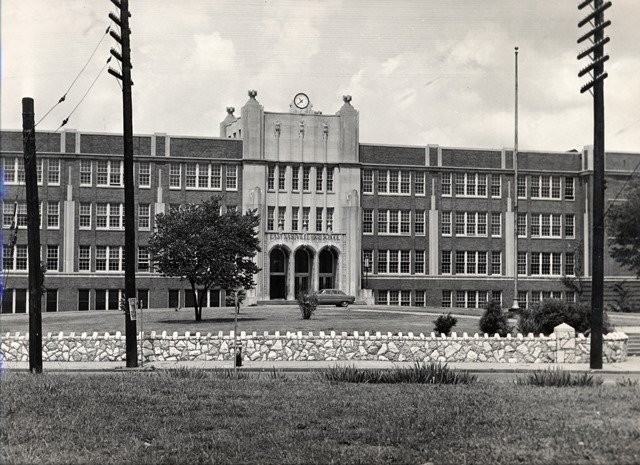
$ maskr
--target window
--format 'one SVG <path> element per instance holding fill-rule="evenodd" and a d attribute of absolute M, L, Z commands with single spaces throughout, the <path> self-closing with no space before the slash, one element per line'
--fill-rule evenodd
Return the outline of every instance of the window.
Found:
<path fill-rule="evenodd" d="M 316 192 L 322 192 L 323 190 L 323 168 L 321 167 L 317 167 L 315 168 L 316 176 Z"/>
<path fill-rule="evenodd" d="M 278 207 L 278 228 L 280 229 L 284 229 L 285 227 L 286 207 L 284 206 L 280 206 L 282 207 Z"/>
<path fill-rule="evenodd" d="M 442 211 L 441 214 L 441 234 L 444 236 L 450 236 L 451 234 L 451 219 L 452 213 L 449 211 Z"/>
<path fill-rule="evenodd" d="M 238 165 L 225 165 L 226 190 L 233 191 L 237 190 L 238 186 L 237 187 L 238 173 Z"/>
<path fill-rule="evenodd" d="M 501 231 L 502 222 L 502 218 L 501 213 L 492 212 L 491 215 L 491 236 L 496 237 L 501 237 L 502 229 Z"/>
<path fill-rule="evenodd" d="M 415 293 L 415 298 L 414 305 L 420 307 L 424 307 L 425 305 L 425 301 L 426 291 L 424 290 L 416 290 Z"/>
<path fill-rule="evenodd" d="M 268 190 L 272 191 L 276 189 L 276 167 L 270 164 L 267 168 L 267 190 Z"/>
<path fill-rule="evenodd" d="M 560 199 L 560 177 L 556 176 L 532 176 L 531 179 L 530 194 L 532 198 L 539 199 Z"/>
<path fill-rule="evenodd" d="M 273 231 L 275 229 L 274 226 L 274 215 L 275 207 L 271 206 L 268 206 L 267 211 L 267 225 L 266 229 L 269 231 Z"/>
<path fill-rule="evenodd" d="M 43 184 L 43 162 L 45 161 L 41 158 L 36 160 L 36 164 L 37 182 L 38 186 Z"/>
<path fill-rule="evenodd" d="M 371 170 L 365 170 L 363 171 L 362 180 L 362 189 L 364 194 L 372 194 L 373 192 L 373 171 Z"/>
<path fill-rule="evenodd" d="M 150 163 L 148 162 L 140 162 L 138 165 L 138 186 L 141 188 L 150 188 L 150 176 L 151 178 Z"/>
<path fill-rule="evenodd" d="M 333 220 L 334 208 L 332 207 L 328 207 L 327 210 L 327 229 L 333 229 Z"/>
<path fill-rule="evenodd" d="M 444 196 L 451 196 L 451 173 L 441 173 L 441 195 Z"/>
<path fill-rule="evenodd" d="M 517 271 L 518 275 L 526 275 L 527 273 L 527 253 L 522 251 L 518 251 L 517 258 Z"/>
<path fill-rule="evenodd" d="M 333 192 L 334 171 L 334 167 L 328 167 L 327 170 L 326 187 L 326 191 L 329 192 Z"/>
<path fill-rule="evenodd" d="M 411 268 L 410 251 L 408 250 L 402 250 L 400 253 L 400 273 L 403 274 L 410 274 L 411 272 Z"/>
<path fill-rule="evenodd" d="M 561 178 L 557 176 L 553 176 L 551 179 L 551 198 L 556 199 L 560 199 L 561 191 Z"/>
<path fill-rule="evenodd" d="M 544 237 L 561 238 L 561 217 L 557 214 L 531 214 L 531 237 Z"/>
<path fill-rule="evenodd" d="M 96 182 L 97 186 L 122 186 L 122 162 L 116 161 L 106 161 L 102 160 L 97 162 Z"/>
<path fill-rule="evenodd" d="M 561 253 L 549 252 L 531 253 L 530 271 L 531 275 L 550 275 L 561 276 Z"/>
<path fill-rule="evenodd" d="M 172 163 L 170 164 L 169 185 L 170 189 L 177 189 L 181 188 L 181 164 Z"/>
<path fill-rule="evenodd" d="M 491 254 L 491 274 L 494 275 L 501 275 L 502 273 L 502 255 L 500 251 L 492 251 Z"/>
<path fill-rule="evenodd" d="M 59 202 L 47 202 L 47 229 L 59 229 Z"/>
<path fill-rule="evenodd" d="M 394 194 L 400 193 L 399 192 L 399 172 L 397 171 L 393 171 L 393 170 L 389 172 L 389 193 Z"/>
<path fill-rule="evenodd" d="M 487 215 L 486 211 L 481 213 L 477 213 L 477 227 L 476 234 L 479 236 L 487 236 Z"/>
<path fill-rule="evenodd" d="M 425 196 L 425 172 L 413 171 L 414 181 L 414 194 L 417 196 Z"/>
<path fill-rule="evenodd" d="M 452 291 L 448 290 L 443 290 L 442 293 L 442 307 L 449 308 L 452 306 Z"/>
<path fill-rule="evenodd" d="M 487 275 L 487 252 L 483 251 L 479 252 L 473 251 L 456 251 L 456 261 L 455 266 L 456 274 L 480 274 Z"/>
<path fill-rule="evenodd" d="M 525 213 L 518 213 L 517 216 L 517 231 L 518 237 L 526 237 L 527 235 L 527 214 Z"/>
<path fill-rule="evenodd" d="M 574 253 L 566 253 L 565 256 L 565 275 L 569 275 L 571 276 L 575 274 L 575 258 Z"/>
<path fill-rule="evenodd" d="M 150 230 L 150 204 L 138 204 L 138 230 Z"/>
<path fill-rule="evenodd" d="M 565 200 L 574 200 L 574 178 L 572 177 L 565 177 L 565 185 L 564 196 Z"/>
<path fill-rule="evenodd" d="M 292 169 L 292 191 L 296 192 L 299 191 L 299 167 L 297 166 L 293 166 Z"/>
<path fill-rule="evenodd" d="M 310 208 L 311 207 L 303 207 L 303 212 L 302 225 L 304 230 L 308 230 L 309 226 Z"/>
<path fill-rule="evenodd" d="M 110 204 L 98 203 L 96 206 L 96 229 L 122 229 L 124 221 L 122 204 Z"/>
<path fill-rule="evenodd" d="M 137 270 L 140 272 L 148 272 L 151 270 L 150 265 L 150 256 L 149 252 L 148 247 L 144 246 L 138 246 L 138 259 Z"/>
<path fill-rule="evenodd" d="M 487 236 L 487 212 L 456 212 L 455 217 L 455 228 L 456 236 Z"/>
<path fill-rule="evenodd" d="M 92 161 L 88 160 L 80 160 L 80 186 L 92 186 Z"/>
<path fill-rule="evenodd" d="M 299 229 L 299 207 L 298 207 L 293 206 L 291 210 L 292 213 L 291 226 L 292 231 L 298 231 Z"/>
<path fill-rule="evenodd" d="M 303 167 L 303 187 L 302 185 L 304 193 L 305 192 L 309 192 L 310 190 L 310 168 L 308 167 Z"/>
<path fill-rule="evenodd" d="M 378 234 L 385 234 L 389 232 L 388 225 L 388 211 L 386 210 L 378 210 L 378 231 L 377 229 Z"/>
<path fill-rule="evenodd" d="M 378 173 L 377 186 L 377 192 L 380 194 L 385 194 L 389 192 L 388 179 L 388 172 L 385 170 L 378 170 L 377 175 Z"/>
<path fill-rule="evenodd" d="M 492 174 L 491 177 L 491 197 L 500 198 L 501 196 L 501 176 L 498 174 Z"/>
<path fill-rule="evenodd" d="M 110 161 L 109 186 L 122 186 L 122 162 Z"/>
<path fill-rule="evenodd" d="M 528 308 L 528 292 L 526 291 L 518 291 L 518 296 L 517 298 L 518 302 L 518 306 L 521 308 Z"/>
<path fill-rule="evenodd" d="M 59 245 L 47 245 L 46 266 L 47 271 L 58 271 L 58 263 Z"/>
<path fill-rule="evenodd" d="M 322 227 L 323 225 L 323 220 L 324 212 L 323 214 L 324 209 L 320 207 L 316 207 L 316 211 L 315 230 L 316 232 L 320 232 L 324 229 Z"/>
<path fill-rule="evenodd" d="M 410 297 L 411 299 L 411 291 L 409 290 L 402 290 L 400 293 L 400 305 L 403 306 L 410 306 L 411 304 Z"/>
<path fill-rule="evenodd" d="M 465 222 L 466 224 L 466 216 L 464 212 L 456 212 L 455 217 L 455 232 L 457 236 L 464 236 L 466 233 Z"/>
<path fill-rule="evenodd" d="M 401 171 L 400 174 L 400 193 L 403 194 L 408 195 L 410 194 L 411 178 L 411 173 L 408 171 Z"/>
<path fill-rule="evenodd" d="M 414 223 L 414 234 L 417 235 L 424 235 L 425 233 L 425 210 L 416 210 L 415 212 Z"/>
<path fill-rule="evenodd" d="M 210 185 L 211 189 L 216 190 L 222 190 L 222 166 L 218 164 L 212 164 L 210 170 Z M 230 175 L 227 173 L 228 177 Z"/>
<path fill-rule="evenodd" d="M 463 173 L 455 173 L 454 176 L 455 192 L 456 196 L 464 196 L 466 191 L 465 186 L 465 174 Z"/>
<path fill-rule="evenodd" d="M 441 274 L 451 274 L 451 260 L 452 252 L 450 251 L 443 251 L 445 250 L 441 251 Z"/>
<path fill-rule="evenodd" d="M 14 158 L 4 157 L 3 162 L 4 184 L 15 184 L 17 177 L 16 171 L 19 158 Z"/>
<path fill-rule="evenodd" d="M 363 271 L 365 271 L 365 273 L 370 273 L 373 269 L 373 251 L 371 250 L 363 250 Z"/>
<path fill-rule="evenodd" d="M 49 158 L 48 161 L 48 170 L 47 181 L 49 185 L 60 185 L 60 160 L 56 158 Z"/>
<path fill-rule="evenodd" d="M 187 163 L 185 170 L 185 188 L 190 189 L 209 189 L 209 165 L 194 163 Z"/>
<path fill-rule="evenodd" d="M 91 246 L 87 245 L 80 245 L 78 255 L 78 271 L 91 271 Z"/>
<path fill-rule="evenodd" d="M 415 253 L 414 270 L 414 274 L 424 274 L 425 272 L 425 251 L 423 250 L 416 250 Z"/>
<path fill-rule="evenodd" d="M 27 245 L 15 245 L 15 255 L 16 259 L 15 264 L 15 270 L 28 270 L 28 254 L 27 249 L 28 251 Z"/>
<path fill-rule="evenodd" d="M 487 174 L 469 173 L 455 173 L 454 179 L 456 196 L 465 197 L 487 197 Z"/>
<path fill-rule="evenodd" d="M 566 238 L 573 238 L 575 235 L 575 215 L 573 214 L 565 214 L 565 231 L 564 233 Z"/>
<path fill-rule="evenodd" d="M 487 195 L 487 175 L 485 174 L 476 174 L 475 176 L 477 180 L 477 195 L 482 197 L 486 197 Z M 467 176 L 471 176 L 471 174 L 467 174 Z"/>
<path fill-rule="evenodd" d="M 363 212 L 363 233 L 366 234 L 372 234 L 373 232 L 373 210 L 371 209 L 364 209 Z"/>
<path fill-rule="evenodd" d="M 411 215 L 410 214 L 410 210 L 401 210 L 400 213 L 400 234 L 410 234 L 410 226 L 411 222 L 410 219 Z"/>
<path fill-rule="evenodd" d="M 281 191 L 285 191 L 286 189 L 286 166 L 278 166 L 278 190 Z"/>
<path fill-rule="evenodd" d="M 89 289 L 79 289 L 78 292 L 78 310 L 81 311 L 88 311 L 90 303 L 89 299 L 90 291 Z"/>
<path fill-rule="evenodd" d="M 120 300 L 124 292 L 116 289 L 96 289 L 95 294 L 96 298 L 95 303 L 95 310 L 119 310 L 120 306 Z"/>
<path fill-rule="evenodd" d="M 527 177 L 525 176 L 519 176 L 517 179 L 517 194 L 518 198 L 526 198 L 527 190 Z"/>
<path fill-rule="evenodd" d="M 27 250 L 27 245 L 17 245 L 12 247 L 10 244 L 3 244 L 3 270 L 19 270 L 23 271 L 28 269 Z"/>
<path fill-rule="evenodd" d="M 399 305 L 399 291 L 395 290 L 390 290 L 389 293 L 389 305 L 395 306 Z"/>
<path fill-rule="evenodd" d="M 388 291 L 384 290 L 378 290 L 377 293 L 377 297 L 376 304 L 381 305 L 388 305 Z"/>
<path fill-rule="evenodd" d="M 388 271 L 388 251 L 386 250 L 379 250 L 378 253 L 378 260 L 377 273 L 387 273 Z"/>

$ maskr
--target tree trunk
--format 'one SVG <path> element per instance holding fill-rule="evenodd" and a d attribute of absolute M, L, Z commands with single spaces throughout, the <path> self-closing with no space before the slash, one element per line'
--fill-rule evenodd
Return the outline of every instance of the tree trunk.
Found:
<path fill-rule="evenodd" d="M 201 316 L 203 304 L 203 301 L 206 295 L 207 289 L 207 287 L 205 287 L 199 292 L 198 306 L 200 310 L 200 316 Z"/>
<path fill-rule="evenodd" d="M 194 304 L 195 318 L 196 323 L 201 321 L 201 308 L 198 304 L 198 300 L 195 287 L 195 283 L 192 281 L 190 281 Z"/>

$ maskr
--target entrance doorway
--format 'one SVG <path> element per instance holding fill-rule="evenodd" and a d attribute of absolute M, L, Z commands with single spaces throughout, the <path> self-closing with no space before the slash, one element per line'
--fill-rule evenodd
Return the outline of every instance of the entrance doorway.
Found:
<path fill-rule="evenodd" d="M 270 299 L 286 299 L 287 272 L 288 264 L 288 258 L 285 249 L 277 247 L 270 252 Z"/>
<path fill-rule="evenodd" d="M 335 288 L 336 284 L 337 254 L 337 252 L 331 248 L 324 248 L 319 255 L 319 290 Z"/>
<path fill-rule="evenodd" d="M 312 256 L 310 250 L 304 247 L 302 247 L 295 252 L 295 282 L 294 295 L 296 298 L 301 291 L 310 291 L 312 263 Z"/>

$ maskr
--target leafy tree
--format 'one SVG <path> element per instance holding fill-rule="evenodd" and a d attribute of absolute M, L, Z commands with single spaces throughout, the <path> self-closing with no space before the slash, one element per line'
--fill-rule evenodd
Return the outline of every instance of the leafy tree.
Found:
<path fill-rule="evenodd" d="M 574 271 L 573 275 L 564 275 L 560 280 L 567 289 L 575 293 L 578 302 L 582 302 L 582 296 L 585 291 L 585 283 L 583 279 L 582 254 L 584 244 L 581 239 L 576 245 L 574 251 Z"/>
<path fill-rule="evenodd" d="M 501 305 L 499 301 L 494 300 L 489 302 L 485 311 L 479 322 L 479 327 L 482 332 L 492 335 L 497 334 L 504 337 L 512 330 L 508 323 L 508 319 L 506 313 L 502 311 Z"/>
<path fill-rule="evenodd" d="M 260 250 L 257 232 L 259 217 L 255 211 L 248 211 L 245 215 L 233 210 L 220 214 L 220 199 L 214 197 L 199 204 L 188 204 L 184 207 L 171 209 L 168 213 L 156 215 L 156 229 L 149 242 L 149 247 L 156 269 L 165 276 L 178 277 L 190 283 L 194 299 L 195 321 L 201 321 L 202 307 L 206 293 L 211 288 L 232 289 L 240 287 L 248 289 L 254 285 L 253 277 L 259 270 L 252 259 Z M 199 298 L 195 297 L 198 289 Z"/>
<path fill-rule="evenodd" d="M 612 205 L 607 214 L 607 229 L 608 229 L 610 252 L 611 257 L 619 263 L 633 271 L 640 277 L 640 221 L 638 221 L 638 214 L 640 211 L 640 181 L 636 180 L 631 183 L 626 191 L 626 195 L 627 201 Z"/>

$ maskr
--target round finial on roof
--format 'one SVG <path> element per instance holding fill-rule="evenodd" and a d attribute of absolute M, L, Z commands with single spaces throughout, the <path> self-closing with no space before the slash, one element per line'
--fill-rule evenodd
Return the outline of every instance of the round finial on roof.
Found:
<path fill-rule="evenodd" d="M 257 96 L 257 91 L 255 90 L 249 90 L 248 93 L 249 97 L 253 99 Z"/>
<path fill-rule="evenodd" d="M 352 99 L 352 96 L 350 95 L 344 95 L 343 97 L 343 101 L 346 103 L 350 103 Z"/>
<path fill-rule="evenodd" d="M 233 114 L 235 110 L 235 108 L 233 107 L 227 107 L 226 110 L 229 115 L 233 115 Z"/>

